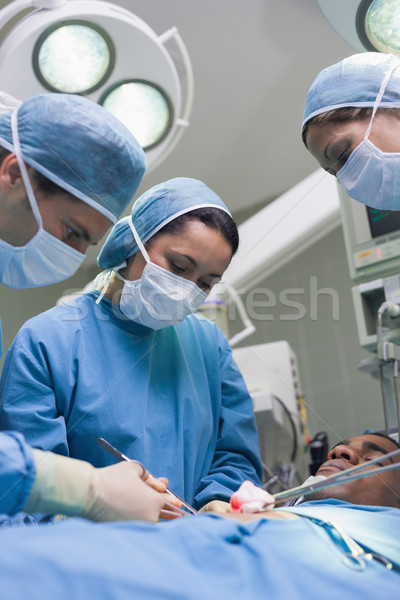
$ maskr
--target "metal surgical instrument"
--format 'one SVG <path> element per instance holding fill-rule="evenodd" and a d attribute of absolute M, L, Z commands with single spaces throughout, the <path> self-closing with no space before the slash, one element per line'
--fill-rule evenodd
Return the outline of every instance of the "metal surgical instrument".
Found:
<path fill-rule="evenodd" d="M 119 451 L 113 446 L 103 438 L 97 438 L 97 444 L 116 458 L 121 461 L 133 461 L 131 459 Z M 165 492 L 178 499 L 186 509 L 188 511 L 193 514 L 199 513 L 191 505 L 187 503 L 181 498 L 167 487 Z M 146 468 L 146 471 L 150 477 L 154 477 Z"/>
<path fill-rule="evenodd" d="M 360 545 L 338 525 L 331 521 L 325 521 L 309 515 L 297 513 L 302 518 L 306 518 L 315 524 L 324 528 L 332 540 L 341 547 L 343 551 L 342 558 L 342 562 L 348 567 L 354 570 L 362 570 L 366 568 L 366 561 L 376 560 L 389 570 L 394 569 L 394 563 L 386 557 Z"/>
<path fill-rule="evenodd" d="M 371 470 L 365 471 L 375 464 L 380 463 L 384 460 L 392 459 L 400 456 L 400 449 L 385 454 L 374 459 L 355 466 L 328 477 L 325 480 L 296 487 L 278 493 L 273 496 L 276 503 L 307 495 L 315 491 L 330 487 L 336 485 L 372 475 L 381 474 L 392 469 L 400 468 L 400 462 L 388 465 Z"/>

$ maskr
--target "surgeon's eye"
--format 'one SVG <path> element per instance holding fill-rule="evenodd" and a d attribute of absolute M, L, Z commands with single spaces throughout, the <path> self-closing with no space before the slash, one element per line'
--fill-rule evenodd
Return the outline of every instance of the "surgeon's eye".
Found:
<path fill-rule="evenodd" d="M 186 269 L 170 261 L 170 268 L 172 272 L 180 276 L 182 276 L 186 273 Z"/>
<path fill-rule="evenodd" d="M 66 238 L 68 242 L 70 242 L 79 241 L 81 238 L 81 233 L 68 226 L 67 227 Z"/>
<path fill-rule="evenodd" d="M 341 152 L 340 153 L 335 160 L 334 170 L 337 172 L 338 171 L 344 166 L 348 159 L 351 153 L 350 149 L 346 149 Z"/>
<path fill-rule="evenodd" d="M 197 282 L 197 286 L 205 292 L 208 294 L 211 289 L 212 286 L 208 283 L 202 280 Z"/>

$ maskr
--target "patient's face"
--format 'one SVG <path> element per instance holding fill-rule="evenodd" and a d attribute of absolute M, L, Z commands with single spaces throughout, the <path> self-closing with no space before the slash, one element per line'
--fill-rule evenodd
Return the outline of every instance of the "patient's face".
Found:
<path fill-rule="evenodd" d="M 400 507 L 400 468 L 385 473 L 379 474 L 331 487 L 306 496 L 306 500 L 312 500 L 334 498 L 357 504 Z M 336 474 L 343 470 L 379 457 L 383 458 L 378 465 L 373 465 L 371 469 L 387 465 L 393 462 L 400 462 L 399 458 L 385 460 L 385 455 L 399 448 L 392 440 L 372 434 L 357 436 L 341 442 L 331 449 L 328 455 L 328 460 L 318 469 L 317 474 L 327 476 Z"/>

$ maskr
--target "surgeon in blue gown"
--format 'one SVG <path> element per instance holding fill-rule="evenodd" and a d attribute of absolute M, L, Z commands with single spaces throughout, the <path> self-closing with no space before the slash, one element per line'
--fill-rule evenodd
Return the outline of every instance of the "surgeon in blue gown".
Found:
<path fill-rule="evenodd" d="M 83 261 L 88 246 L 99 241 L 131 201 L 141 181 L 145 167 L 144 152 L 132 134 L 112 115 L 91 101 L 74 95 L 48 94 L 33 97 L 22 103 L 2 92 L 0 98 L 0 283 L 12 288 L 32 288 L 61 281 L 73 275 Z M 15 515 L 22 509 L 34 512 L 61 512 L 97 520 L 143 518 L 158 519 L 162 496 L 140 481 L 141 468 L 134 464 L 118 465 L 106 470 L 96 470 L 88 463 L 31 448 L 19 431 L 19 423 L 15 423 L 13 430 L 0 433 L 0 513 Z M 30 521 L 29 517 L 19 514 L 13 518 L 13 523 Z M 164 488 L 153 481 L 160 492 Z"/>
<path fill-rule="evenodd" d="M 7 551 L 0 554 L 0 583 L 3 597 L 15 600 L 54 598 L 62 600 L 95 598 L 99 600 L 127 600 L 133 598 L 144 600 L 266 600 L 334 600 L 344 598 L 351 600 L 398 600 L 400 585 L 400 478 L 397 470 L 329 488 L 299 505 L 252 515 L 233 514 L 188 516 L 163 524 L 133 523 L 93 524 L 77 518 L 51 526 L 40 526 L 26 530 L 5 530 L 0 533 L 0 540 Z M 384 454 L 396 449 L 394 440 L 371 434 L 355 437 L 334 447 L 318 474 L 327 476 L 380 455 L 385 465 Z M 375 558 L 365 560 L 358 570 L 350 567 L 340 536 L 330 535 L 329 520 L 366 549 L 375 553 Z M 384 560 L 391 561 L 392 569 L 385 567 Z"/>
<path fill-rule="evenodd" d="M 304 144 L 325 171 L 336 177 L 351 198 L 377 210 L 400 211 L 400 57 L 389 54 L 377 52 L 363 52 L 348 57 L 322 70 L 311 85 L 306 98 L 302 122 L 302 136 Z"/>
<path fill-rule="evenodd" d="M 99 255 L 98 263 L 103 269 L 101 292 L 97 289 L 77 298 L 68 306 L 58 306 L 28 321 L 19 332 L 6 357 L 1 384 L 1 428 L 19 427 L 28 440 L 38 448 L 89 461 L 98 468 L 116 461 L 96 444 L 97 437 L 103 437 L 124 454 L 143 463 L 153 475 L 167 477 L 171 489 L 197 508 L 229 509 L 229 498 L 245 479 L 260 485 L 261 471 L 258 440 L 251 398 L 234 359 L 227 339 L 214 323 L 194 314 L 214 284 L 220 280 L 238 246 L 237 227 L 221 199 L 201 181 L 189 178 L 176 178 L 149 189 L 134 203 L 131 216 L 122 218 L 113 228 Z"/>

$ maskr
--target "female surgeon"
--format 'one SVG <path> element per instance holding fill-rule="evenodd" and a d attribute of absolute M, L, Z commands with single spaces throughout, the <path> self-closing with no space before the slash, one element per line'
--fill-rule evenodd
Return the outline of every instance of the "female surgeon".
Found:
<path fill-rule="evenodd" d="M 0 282 L 12 288 L 27 288 L 48 285 L 72 276 L 84 259 L 87 247 L 98 242 L 132 199 L 141 181 L 145 167 L 144 153 L 132 134 L 109 113 L 91 101 L 74 95 L 49 94 L 33 97 L 22 103 L 5 94 L 0 95 Z M 104 469 L 96 469 L 88 463 L 32 449 L 18 430 L 20 424 L 16 421 L 10 431 L 0 433 L 0 512 L 13 515 L 22 511 L 79 515 L 95 520 L 116 520 L 138 518 L 157 520 L 163 503 L 162 496 L 140 480 L 141 467 L 133 463 L 121 464 Z M 158 491 L 165 491 L 165 483 L 152 481 Z M 20 389 L 12 392 L 13 400 L 19 400 Z M 22 522 L 25 517 L 14 517 L 14 523 Z M 38 388 L 37 402 L 41 393 Z"/>
<path fill-rule="evenodd" d="M 237 227 L 221 199 L 201 181 L 188 178 L 176 178 L 151 188 L 134 203 L 131 215 L 116 223 L 100 253 L 98 263 L 104 270 L 102 291 L 96 290 L 75 299 L 70 306 L 60 305 L 28 321 L 19 332 L 7 355 L 1 383 L 2 405 L 0 422 L 2 429 L 19 426 L 29 441 L 37 447 L 87 461 L 100 468 L 114 461 L 95 441 L 102 436 L 124 454 L 143 463 L 155 476 L 166 475 L 171 490 L 197 508 L 229 510 L 227 500 L 246 478 L 260 485 L 261 468 L 257 435 L 251 398 L 235 363 L 227 340 L 213 322 L 193 314 L 204 301 L 214 284 L 220 280 L 238 246 Z"/>
<path fill-rule="evenodd" d="M 400 59 L 392 55 L 372 52 L 353 55 L 323 70 L 314 81 L 307 95 L 303 117 L 302 128 L 303 142 L 325 171 L 335 175 L 350 197 L 373 208 L 381 210 L 400 210 Z"/>

